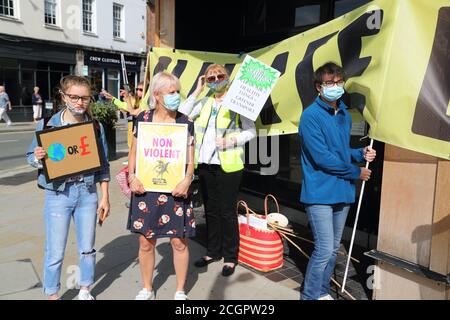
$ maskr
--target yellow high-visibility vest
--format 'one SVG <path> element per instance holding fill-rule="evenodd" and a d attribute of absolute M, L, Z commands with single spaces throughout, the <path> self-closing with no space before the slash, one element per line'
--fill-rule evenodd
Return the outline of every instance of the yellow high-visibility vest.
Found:
<path fill-rule="evenodd" d="M 221 107 L 216 117 L 216 137 L 230 138 L 239 135 L 241 131 L 239 124 L 239 115 L 225 107 Z M 218 154 L 221 167 L 226 173 L 235 172 L 244 169 L 244 164 L 243 160 L 244 150 L 242 146 L 234 146 L 229 148 L 221 150 L 218 150 Z M 209 97 L 202 109 L 199 116 L 194 122 L 195 128 L 195 137 L 196 141 L 195 148 L 195 166 L 198 166 L 199 152 L 203 142 L 204 137 L 212 111 L 213 97 Z"/>

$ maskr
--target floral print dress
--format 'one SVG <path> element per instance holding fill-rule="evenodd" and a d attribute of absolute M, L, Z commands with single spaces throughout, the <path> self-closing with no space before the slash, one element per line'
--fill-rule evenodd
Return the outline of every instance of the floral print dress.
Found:
<path fill-rule="evenodd" d="M 132 194 L 127 229 L 134 233 L 140 233 L 149 239 L 153 239 L 165 237 L 186 238 L 195 236 L 195 222 L 193 210 L 193 206 L 190 195 L 187 199 L 174 197 L 169 193 L 147 192 L 141 195 Z M 176 123 L 188 123 L 189 145 L 193 145 L 193 136 L 194 132 L 193 123 L 185 116 L 179 113 L 176 119 Z M 136 118 L 136 125 L 140 121 L 145 121 L 143 112 Z M 149 121 L 151 121 L 152 115 L 152 111 L 150 111 Z M 137 131 L 135 135 L 137 138 Z"/>

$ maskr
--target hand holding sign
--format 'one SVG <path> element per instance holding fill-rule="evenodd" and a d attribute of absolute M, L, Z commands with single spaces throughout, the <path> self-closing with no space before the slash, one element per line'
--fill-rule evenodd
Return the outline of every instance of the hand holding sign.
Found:
<path fill-rule="evenodd" d="M 229 109 L 238 113 L 253 121 L 256 120 L 271 92 L 281 74 L 278 70 L 266 65 L 258 60 L 247 55 L 240 68 L 222 104 Z"/>
<path fill-rule="evenodd" d="M 37 160 L 42 160 L 43 167 L 45 176 L 48 183 L 57 180 L 61 180 L 82 174 L 98 171 L 102 166 L 103 159 L 100 156 L 100 146 L 95 126 L 93 122 L 84 123 L 53 128 L 36 132 L 39 147 L 35 148 L 34 152 Z"/>
<path fill-rule="evenodd" d="M 41 147 L 37 146 L 34 150 L 34 154 L 37 160 L 41 160 L 45 157 L 46 153 L 45 149 Z"/>

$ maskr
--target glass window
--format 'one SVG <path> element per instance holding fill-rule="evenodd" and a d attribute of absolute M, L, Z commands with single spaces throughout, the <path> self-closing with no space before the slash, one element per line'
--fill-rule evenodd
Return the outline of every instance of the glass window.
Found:
<path fill-rule="evenodd" d="M 54 25 L 56 25 L 56 7 L 57 3 L 55 2 L 58 0 L 45 0 L 45 24 Z"/>
<path fill-rule="evenodd" d="M 22 68 L 21 75 L 21 104 L 24 105 L 31 105 L 32 103 L 31 96 L 32 98 L 33 91 L 34 85 L 35 87 L 34 71 L 30 70 L 23 70 Z"/>
<path fill-rule="evenodd" d="M 0 0 L 0 15 L 11 16 L 9 17 L 14 17 L 14 0 Z"/>
<path fill-rule="evenodd" d="M 93 5 L 94 1 L 92 0 L 83 0 L 83 31 L 88 32 L 94 32 L 93 27 L 93 14 L 94 16 L 93 9 Z"/>
<path fill-rule="evenodd" d="M 6 93 L 8 94 L 12 105 L 20 105 L 20 98 L 21 94 L 20 93 L 19 74 L 19 70 L 17 69 L 12 69 L 7 68 L 3 69 L 3 76 L 2 83 L 5 88 Z"/>
<path fill-rule="evenodd" d="M 69 64 L 53 63 L 48 63 L 49 67 L 51 71 L 61 71 L 70 72 L 70 66 Z"/>
<path fill-rule="evenodd" d="M 113 3 L 113 36 L 116 38 L 122 38 L 122 16 L 123 6 L 118 4 Z"/>
<path fill-rule="evenodd" d="M 334 16 L 335 18 L 347 13 L 371 1 L 372 0 L 336 0 L 334 4 Z"/>
<path fill-rule="evenodd" d="M 37 71 L 36 74 L 36 84 L 40 89 L 40 91 L 39 91 L 41 95 L 44 100 L 49 100 L 51 96 L 50 91 L 51 93 L 49 86 L 49 76 L 48 71 Z"/>
<path fill-rule="evenodd" d="M 119 95 L 119 82 L 120 80 L 119 75 L 119 71 L 109 71 L 108 74 L 107 90 L 115 97 L 118 97 Z"/>
<path fill-rule="evenodd" d="M 295 8 L 295 27 L 299 27 L 316 24 L 320 23 L 320 18 L 321 6 L 319 5 L 306 5 L 308 6 L 303 6 Z"/>
<path fill-rule="evenodd" d="M 95 97 L 96 101 L 98 95 L 104 87 L 103 82 L 103 69 L 89 68 L 89 79 L 91 83 L 92 87 L 92 95 Z"/>

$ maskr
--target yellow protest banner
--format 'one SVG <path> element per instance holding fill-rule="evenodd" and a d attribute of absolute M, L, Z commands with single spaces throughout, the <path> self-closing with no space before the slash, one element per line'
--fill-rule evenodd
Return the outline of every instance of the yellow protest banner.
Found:
<path fill-rule="evenodd" d="M 341 17 L 275 44 L 249 53 L 253 57 L 280 71 L 281 76 L 256 121 L 257 128 L 266 130 L 269 135 L 296 133 L 302 110 L 312 103 L 317 94 L 313 86 L 313 71 L 328 61 L 336 62 L 344 68 L 347 79 L 345 88 L 348 94 L 344 98 L 354 114 L 357 109 L 370 125 L 369 135 L 375 139 L 401 147 L 447 159 L 450 157 L 450 58 L 448 47 L 450 40 L 450 0 L 376 0 Z M 154 48 L 150 51 L 151 75 L 163 70 L 168 70 L 180 78 L 182 86 L 182 97 L 186 98 L 195 89 L 198 78 L 210 63 L 224 64 L 233 78 L 242 62 L 243 55 Z"/>
<path fill-rule="evenodd" d="M 145 191 L 164 192 L 172 192 L 176 185 L 185 177 L 185 173 L 187 149 L 187 124 L 175 124 L 144 122 L 140 122 L 138 129 L 139 133 L 137 141 L 137 146 L 136 175 L 143 184 Z"/>

